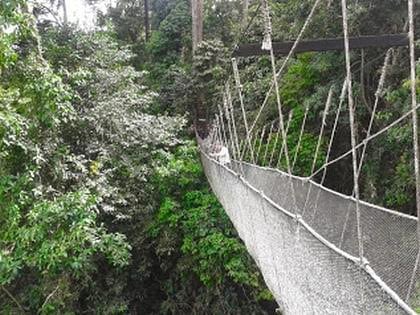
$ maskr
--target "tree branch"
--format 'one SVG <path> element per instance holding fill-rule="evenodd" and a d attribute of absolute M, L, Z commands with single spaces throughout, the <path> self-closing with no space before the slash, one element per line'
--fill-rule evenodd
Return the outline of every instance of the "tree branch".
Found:
<path fill-rule="evenodd" d="M 44 307 L 52 297 L 57 291 L 59 289 L 59 285 L 57 285 L 57 286 L 47 297 L 42 305 L 41 309 L 44 308 Z"/>
<path fill-rule="evenodd" d="M 5 295 L 8 295 L 11 300 L 18 306 L 21 311 L 25 313 L 26 312 L 24 308 L 10 292 L 3 286 L 1 286 L 2 290 L 7 294 Z"/>

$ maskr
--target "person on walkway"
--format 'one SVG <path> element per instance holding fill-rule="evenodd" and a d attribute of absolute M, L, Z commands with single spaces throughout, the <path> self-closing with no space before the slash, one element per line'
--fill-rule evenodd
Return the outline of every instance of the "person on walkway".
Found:
<path fill-rule="evenodd" d="M 219 161 L 222 165 L 229 166 L 230 166 L 231 161 L 228 149 L 227 147 L 219 143 L 214 144 L 213 153 L 210 153 L 209 155 Z"/>

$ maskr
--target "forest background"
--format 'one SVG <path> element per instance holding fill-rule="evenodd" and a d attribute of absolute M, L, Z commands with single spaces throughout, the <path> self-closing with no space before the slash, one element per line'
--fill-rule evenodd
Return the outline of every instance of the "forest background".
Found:
<path fill-rule="evenodd" d="M 88 0 L 86 6 L 106 6 L 88 30 L 68 21 L 65 0 L 46 1 L 1 0 L 0 5 L 0 314 L 272 314 L 276 306 L 260 274 L 219 203 L 212 194 L 203 173 L 194 139 L 193 118 L 198 101 L 210 120 L 221 100 L 221 84 L 228 77 L 232 50 L 241 42 L 262 42 L 263 22 L 258 1 L 250 2 L 247 11 L 242 1 L 204 0 L 204 41 L 192 56 L 190 1 L 184 0 L 121 0 L 113 1 Z M 296 153 L 301 124 L 306 108 L 310 109 L 295 170 L 298 175 L 307 175 L 310 171 L 324 106 L 331 84 L 335 97 L 330 112 L 335 113 L 344 76 L 344 55 L 340 52 L 298 54 L 294 56 L 281 80 L 280 91 L 287 115 L 292 112 L 287 140 L 291 155 Z M 378 138 L 368 152 L 361 179 L 362 199 L 414 215 L 415 199 L 410 124 L 405 124 Z M 350 0 L 350 27 L 352 36 L 407 32 L 405 0 Z M 408 52 L 406 48 L 392 49 L 384 89 L 381 94 L 375 126 L 379 129 L 409 110 Z M 366 133 L 385 53 L 384 48 L 352 52 L 359 139 Z M 248 116 L 254 118 L 271 79 L 271 61 L 265 56 L 239 59 Z M 312 5 L 312 0 L 271 1 L 274 39 L 290 40 L 296 37 Z M 342 33 L 339 2 L 323 1 L 305 38 L 339 37 Z M 350 195 L 352 189 L 351 162 L 344 160 L 329 169 L 325 185 Z M 332 152 L 337 155 L 349 148 L 348 118 L 343 115 Z M 261 143 L 261 152 L 272 149 L 281 169 L 286 162 L 279 157 L 281 141 L 266 136 Z M 269 100 L 257 129 L 277 118 L 275 98 Z M 329 135 L 327 131 L 317 165 L 322 164 Z M 240 117 L 238 100 L 234 99 L 236 114 Z"/>

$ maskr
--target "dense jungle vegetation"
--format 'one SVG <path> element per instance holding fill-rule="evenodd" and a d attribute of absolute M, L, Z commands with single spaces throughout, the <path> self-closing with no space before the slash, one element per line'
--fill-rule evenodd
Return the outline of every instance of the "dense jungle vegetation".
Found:
<path fill-rule="evenodd" d="M 86 29 L 67 21 L 63 12 L 64 0 L 0 0 L 0 314 L 273 314 L 276 306 L 260 274 L 219 203 L 212 194 L 202 170 L 194 137 L 193 118 L 196 102 L 202 102 L 210 120 L 221 100 L 221 84 L 230 73 L 230 52 L 239 41 L 261 42 L 263 28 L 259 2 L 250 2 L 249 19 L 257 12 L 244 37 L 242 1 L 204 0 L 204 41 L 192 57 L 190 0 L 154 0 L 149 3 L 149 35 L 145 26 L 144 0 L 85 0 L 90 7 L 106 2 L 107 10 L 99 14 L 93 27 Z M 309 173 L 315 148 L 323 109 L 330 85 L 334 84 L 334 98 L 328 124 L 334 115 L 344 77 L 344 56 L 339 52 L 296 54 L 281 81 L 280 91 L 287 115 L 292 110 L 288 140 L 291 155 L 295 153 L 305 108 L 309 106 L 308 126 L 304 134 L 295 172 L 302 175 Z M 369 148 L 361 179 L 363 199 L 411 214 L 415 211 L 411 125 L 402 124 L 380 138 Z M 406 2 L 399 0 L 350 0 L 351 35 L 406 32 Z M 377 131 L 410 109 L 407 48 L 394 48 L 374 127 Z M 352 53 L 359 138 L 365 136 L 385 49 L 367 49 Z M 255 117 L 271 79 L 270 60 L 266 57 L 239 59 L 247 112 L 250 118 Z M 296 37 L 312 5 L 312 0 L 271 1 L 274 38 L 288 41 Z M 339 1 L 323 1 L 305 38 L 340 37 L 342 32 Z M 350 195 L 352 187 L 351 162 L 344 160 L 329 169 L 325 185 Z M 349 149 L 348 117 L 343 114 L 332 154 L 337 155 Z M 278 118 L 273 94 L 256 130 Z M 281 143 L 275 136 L 261 144 L 262 150 L 275 148 L 274 161 L 278 158 Z M 330 127 L 325 136 L 318 165 L 323 163 Z M 281 159 L 278 167 L 284 167 L 285 161 Z"/>

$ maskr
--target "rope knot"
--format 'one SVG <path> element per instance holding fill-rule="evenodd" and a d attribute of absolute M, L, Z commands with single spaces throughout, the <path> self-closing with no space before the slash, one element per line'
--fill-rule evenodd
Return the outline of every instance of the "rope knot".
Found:
<path fill-rule="evenodd" d="M 271 50 L 272 48 L 272 40 L 271 36 L 272 32 L 272 28 L 269 10 L 269 5 L 267 0 L 261 0 L 262 2 L 262 8 L 264 19 L 264 38 L 263 40 L 261 49 L 264 50 Z"/>
<path fill-rule="evenodd" d="M 369 261 L 364 257 L 363 257 L 359 259 L 359 263 L 361 268 L 366 269 L 366 267 L 370 265 Z"/>

